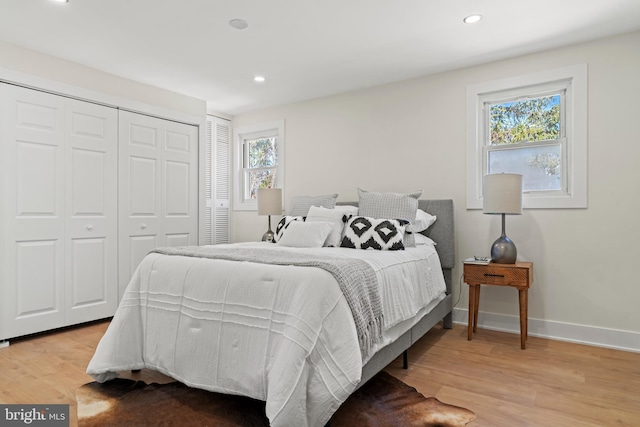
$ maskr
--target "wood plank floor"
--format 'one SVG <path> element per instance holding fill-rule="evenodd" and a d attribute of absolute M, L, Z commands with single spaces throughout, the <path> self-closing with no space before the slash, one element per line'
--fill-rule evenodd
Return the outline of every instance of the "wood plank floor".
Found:
<path fill-rule="evenodd" d="M 526 350 L 519 350 L 519 335 L 479 330 L 471 342 L 466 340 L 466 326 L 456 325 L 452 331 L 436 327 L 409 351 L 410 369 L 402 370 L 400 359 L 393 362 L 386 370 L 427 396 L 434 396 L 446 403 L 462 406 L 475 412 L 478 418 L 468 426 L 554 426 L 640 426 L 640 354 L 529 337 Z M 14 340 L 8 348 L 0 349 L 0 403 L 70 404 L 71 426 L 77 425 L 75 389 L 92 380 L 84 371 L 109 322 L 99 322 L 80 327 Z M 141 379 L 147 382 L 166 382 L 171 380 L 150 370 L 136 374 L 126 373 L 125 377 Z"/>

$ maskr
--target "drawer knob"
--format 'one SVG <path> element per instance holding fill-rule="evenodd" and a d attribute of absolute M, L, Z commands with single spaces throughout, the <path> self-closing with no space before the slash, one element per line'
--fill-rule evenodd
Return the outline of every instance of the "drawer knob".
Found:
<path fill-rule="evenodd" d="M 485 273 L 484 276 L 487 277 L 496 277 L 503 278 L 506 277 L 502 274 L 497 274 Z"/>

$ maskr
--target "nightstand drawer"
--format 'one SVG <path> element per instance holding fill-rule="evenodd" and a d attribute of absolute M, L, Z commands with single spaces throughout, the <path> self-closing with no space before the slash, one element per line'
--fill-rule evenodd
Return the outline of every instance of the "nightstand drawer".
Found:
<path fill-rule="evenodd" d="M 477 283 L 495 285 L 509 285 L 514 286 L 529 287 L 531 280 L 529 268 L 519 268 L 512 265 L 506 267 L 499 264 L 480 265 L 464 264 L 464 279 L 465 283 Z"/>

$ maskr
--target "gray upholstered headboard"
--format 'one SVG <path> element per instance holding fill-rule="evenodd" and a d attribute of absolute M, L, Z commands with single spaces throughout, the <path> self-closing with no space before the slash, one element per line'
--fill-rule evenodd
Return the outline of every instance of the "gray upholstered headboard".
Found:
<path fill-rule="evenodd" d="M 422 233 L 436 242 L 436 249 L 439 255 L 442 267 L 451 269 L 455 267 L 454 226 L 454 212 L 452 199 L 444 199 L 442 200 L 419 200 L 419 208 L 432 215 L 436 216 L 437 218 L 434 224 Z"/>
<path fill-rule="evenodd" d="M 452 199 L 443 199 L 441 200 L 419 200 L 419 208 L 432 215 L 436 216 L 437 219 L 434 224 L 422 233 L 436 242 L 436 249 L 439 255 L 442 267 L 445 269 L 454 269 L 455 261 L 454 234 L 454 212 Z M 352 205 L 357 206 L 358 202 L 338 202 L 337 205 Z"/>

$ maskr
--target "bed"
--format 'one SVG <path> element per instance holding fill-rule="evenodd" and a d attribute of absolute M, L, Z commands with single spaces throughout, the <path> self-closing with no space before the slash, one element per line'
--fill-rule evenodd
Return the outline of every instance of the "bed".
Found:
<path fill-rule="evenodd" d="M 118 372 L 145 368 L 157 370 L 190 386 L 216 392 L 242 395 L 266 401 L 266 413 L 272 426 L 323 426 L 349 395 L 404 352 L 438 322 L 442 321 L 445 328 L 452 328 L 451 271 L 454 265 L 453 200 L 418 200 L 418 207 L 437 217 L 435 223 L 422 233 L 436 244 L 417 245 L 404 251 L 368 251 L 343 248 L 284 249 L 285 257 L 295 257 L 297 265 L 281 262 L 270 265 L 259 261 L 220 258 L 221 254 L 244 254 L 247 248 L 253 255 L 266 252 L 266 242 L 235 244 L 198 249 L 198 255 L 168 250 L 151 253 L 141 262 L 109 327 L 101 340 L 86 372 L 102 383 L 115 378 Z M 323 263 L 327 252 L 330 259 L 342 259 L 347 266 L 368 265 L 376 277 L 383 299 L 381 321 L 376 323 L 377 314 L 356 313 L 350 296 L 336 273 L 316 264 L 316 257 Z M 391 302 L 395 281 L 415 287 L 416 295 L 407 302 Z M 411 284 L 415 276 L 433 281 L 436 290 L 425 291 Z"/>

